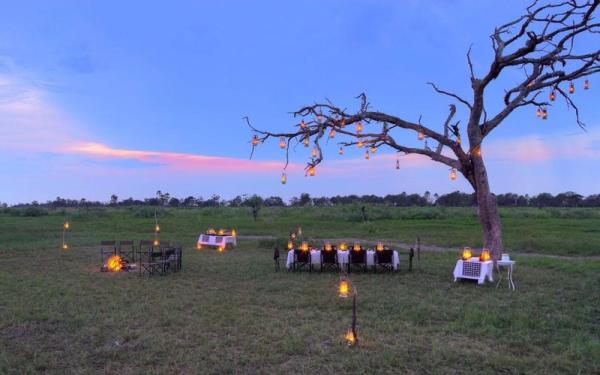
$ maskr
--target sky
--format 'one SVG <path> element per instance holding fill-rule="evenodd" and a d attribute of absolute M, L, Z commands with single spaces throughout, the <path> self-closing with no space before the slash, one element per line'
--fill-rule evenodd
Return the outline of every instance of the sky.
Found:
<path fill-rule="evenodd" d="M 251 133 L 242 118 L 247 115 L 256 127 L 276 131 L 290 130 L 297 122 L 290 113 L 304 105 L 327 98 L 343 108 L 358 109 L 357 95 L 365 91 L 373 107 L 415 122 L 422 115 L 423 123 L 441 132 L 451 100 L 432 91 L 428 81 L 468 97 L 470 86 L 465 54 L 471 45 L 475 72 L 483 76 L 492 58 L 489 36 L 495 26 L 520 16 L 528 1 L 413 0 L 185 1 L 159 2 L 133 1 L 24 1 L 4 3 L 0 18 L 0 202 L 16 203 L 64 198 L 108 201 L 112 193 L 122 199 L 152 197 L 158 189 L 177 197 L 218 195 L 228 199 L 243 194 L 276 195 L 288 199 L 303 192 L 316 196 L 353 194 L 442 193 L 472 190 L 463 178 L 451 182 L 448 167 L 415 155 L 399 156 L 401 169 L 395 170 L 396 153 L 382 148 L 369 160 L 364 160 L 361 150 L 349 150 L 340 158 L 335 141 L 326 146 L 325 161 L 315 177 L 305 177 L 303 169 L 310 152 L 302 146 L 292 148 L 287 185 L 279 183 L 285 158 L 276 141 L 260 145 L 249 161 Z M 482 147 L 493 192 L 529 193 L 575 191 L 585 195 L 600 192 L 600 78 L 591 77 L 591 90 L 583 91 L 579 82 L 575 95 L 588 131 L 578 128 L 573 111 L 557 101 L 546 121 L 538 120 L 530 107 L 516 112 L 489 136 Z M 493 84 L 487 101 L 489 112 L 499 111 L 504 89 L 519 82 L 521 75 L 515 72 Z M 402 130 L 394 136 L 408 146 L 419 146 L 415 133 Z M 581 39 L 577 48 L 596 50 L 597 40 Z M 466 111 L 459 106 L 456 118 L 465 121 Z"/>

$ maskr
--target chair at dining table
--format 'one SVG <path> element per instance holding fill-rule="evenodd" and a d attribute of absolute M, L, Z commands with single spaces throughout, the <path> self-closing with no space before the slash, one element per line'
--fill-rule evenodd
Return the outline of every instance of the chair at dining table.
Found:
<path fill-rule="evenodd" d="M 385 249 L 381 250 L 376 250 L 374 256 L 374 270 L 376 273 L 378 268 L 387 269 L 391 271 L 395 271 L 394 264 L 394 251 L 390 249 Z"/>
<path fill-rule="evenodd" d="M 340 266 L 338 261 L 337 250 L 335 246 L 331 246 L 331 248 L 327 250 L 324 248 L 320 251 L 321 257 L 320 273 L 325 269 L 334 269 L 338 271 L 340 270 Z"/>
<path fill-rule="evenodd" d="M 367 271 L 367 252 L 362 246 L 358 249 L 354 249 L 354 248 L 349 251 L 348 266 L 348 272 L 352 272 L 351 271 L 352 266 L 357 266 L 363 269 L 363 273 Z"/>
<path fill-rule="evenodd" d="M 294 249 L 294 253 L 293 270 L 296 271 L 301 269 L 304 267 L 308 267 L 310 273 L 311 271 L 312 273 L 312 268 L 311 255 L 310 251 L 303 250 L 299 249 Z"/>

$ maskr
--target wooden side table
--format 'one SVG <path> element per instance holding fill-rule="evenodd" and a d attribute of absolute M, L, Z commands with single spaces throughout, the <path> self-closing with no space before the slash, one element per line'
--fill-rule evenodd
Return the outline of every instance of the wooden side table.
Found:
<path fill-rule="evenodd" d="M 508 287 L 514 291 L 516 289 L 514 284 L 512 274 L 513 276 L 513 270 L 516 262 L 512 260 L 499 260 L 498 262 L 497 260 L 497 265 L 499 272 L 499 279 L 497 284 L 496 287 L 501 284 L 502 278 L 502 273 L 499 268 L 506 268 L 507 270 L 507 275 Z"/>

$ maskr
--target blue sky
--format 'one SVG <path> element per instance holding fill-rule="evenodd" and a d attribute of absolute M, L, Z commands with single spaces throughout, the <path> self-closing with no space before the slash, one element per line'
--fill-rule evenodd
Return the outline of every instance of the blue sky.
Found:
<path fill-rule="evenodd" d="M 430 81 L 468 97 L 469 88 L 465 54 L 471 43 L 476 72 L 483 74 L 491 59 L 490 34 L 494 26 L 518 16 L 528 2 L 517 0 L 500 1 L 407 1 L 327 0 L 323 1 L 229 1 L 214 2 L 180 1 L 158 4 L 139 1 L 22 1 L 4 5 L 0 17 L 0 166 L 3 178 L 0 201 L 12 203 L 63 197 L 107 200 L 113 192 L 122 198 L 151 196 L 159 189 L 177 196 L 209 196 L 215 193 L 227 198 L 240 194 L 278 195 L 287 198 L 305 192 L 315 195 L 471 191 L 465 180 L 449 181 L 448 168 L 417 157 L 401 157 L 401 170 L 394 170 L 395 154 L 381 149 L 371 161 L 362 160 L 359 150 L 347 152 L 342 161 L 330 144 L 324 165 L 315 178 L 304 178 L 301 168 L 309 153 L 300 146 L 292 156 L 294 166 L 288 170 L 288 185 L 278 183 L 284 156 L 276 143 L 260 145 L 253 161 L 248 161 L 250 133 L 241 118 L 249 115 L 255 125 L 264 129 L 285 130 L 295 124 L 288 112 L 326 97 L 342 107 L 357 108 L 356 95 L 366 91 L 373 106 L 415 122 L 421 114 L 425 124 L 439 130 L 447 114 L 449 99 L 436 94 L 424 83 Z M 575 92 L 589 130 L 583 133 L 576 125 L 574 115 L 562 102 L 551 109 L 549 121 L 538 121 L 530 109 L 517 112 L 490 136 L 483 148 L 494 192 L 540 193 L 573 190 L 585 194 L 600 193 L 600 134 L 599 79 L 591 78 L 592 90 Z M 521 77 L 515 73 L 496 83 L 488 99 L 489 111 L 499 110 L 502 90 Z M 413 132 L 396 136 L 409 145 L 418 145 Z M 594 50 L 598 41 L 581 40 L 578 48 Z M 459 107 L 458 117 L 466 113 Z"/>

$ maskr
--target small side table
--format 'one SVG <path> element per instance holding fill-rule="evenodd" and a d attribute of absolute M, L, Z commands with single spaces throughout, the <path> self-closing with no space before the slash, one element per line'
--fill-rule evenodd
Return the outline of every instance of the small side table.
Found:
<path fill-rule="evenodd" d="M 497 284 L 496 287 L 501 284 L 502 278 L 502 273 L 500 269 L 501 268 L 506 268 L 507 270 L 507 275 L 508 287 L 514 291 L 516 289 L 513 280 L 512 276 L 513 274 L 513 270 L 516 263 L 514 260 L 499 260 L 497 261 L 497 265 L 499 272 L 499 279 Z"/>

